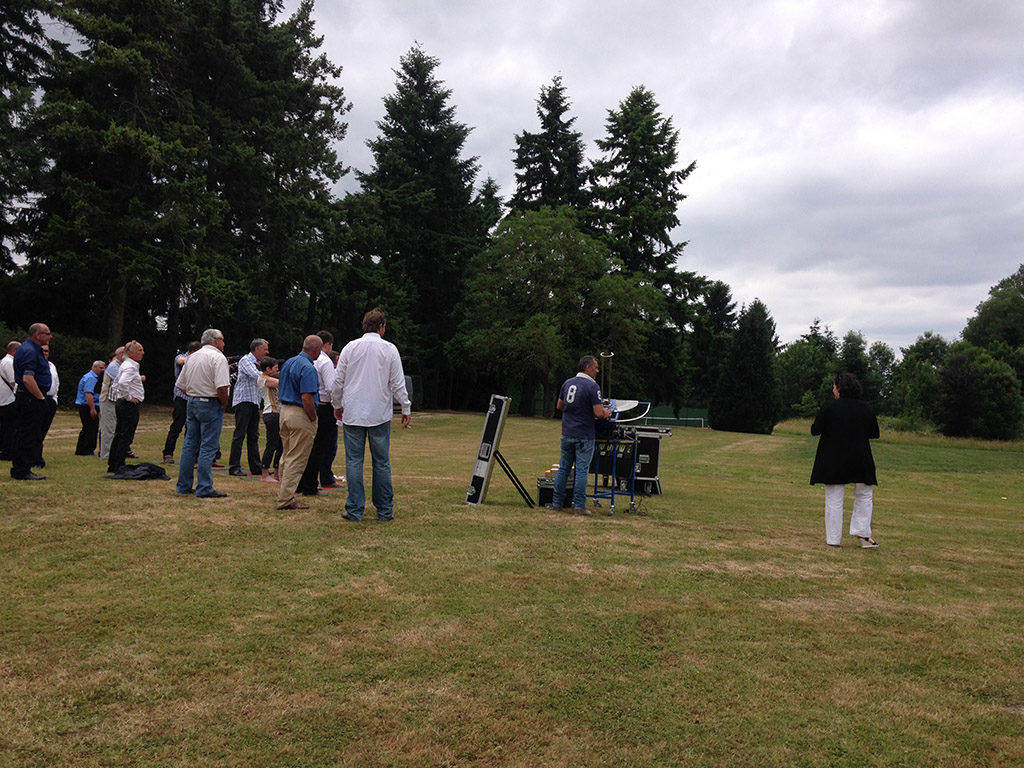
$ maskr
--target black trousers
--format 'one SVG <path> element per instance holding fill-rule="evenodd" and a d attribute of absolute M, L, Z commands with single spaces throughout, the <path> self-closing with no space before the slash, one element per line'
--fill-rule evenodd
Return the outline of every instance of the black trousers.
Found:
<path fill-rule="evenodd" d="M 186 427 L 187 405 L 187 398 L 174 397 L 173 403 L 172 420 L 167 436 L 163 450 L 163 456 L 173 456 L 177 440 L 182 431 Z"/>
<path fill-rule="evenodd" d="M 11 449 L 15 418 L 16 407 L 14 402 L 4 406 L 0 406 L 0 460 L 6 461 L 11 460 Z M 0 380 L 0 387 L 6 387 L 6 385 Z"/>
<path fill-rule="evenodd" d="M 329 418 L 328 417 L 330 433 L 326 435 L 324 452 L 321 461 L 319 470 L 320 482 L 321 486 L 328 486 L 334 484 L 333 462 L 337 454 L 338 442 L 338 429 L 332 406 Z"/>
<path fill-rule="evenodd" d="M 11 439 L 10 451 L 12 463 L 10 473 L 12 478 L 24 478 L 30 474 L 33 465 L 42 454 L 42 429 L 47 410 L 46 398 L 39 400 L 26 390 L 16 393 L 14 421 Z"/>
<path fill-rule="evenodd" d="M 259 434 L 260 412 L 259 406 L 250 402 L 241 402 L 234 407 L 235 419 L 235 428 L 231 444 L 229 458 L 229 471 L 240 467 L 242 443 L 246 443 L 248 465 L 250 474 L 260 475 L 262 470 L 259 446 Z"/>
<path fill-rule="evenodd" d="M 134 438 L 140 415 L 140 403 L 133 403 L 127 399 L 119 399 L 115 403 L 117 422 L 108 458 L 108 472 L 113 473 L 126 463 L 127 455 Z"/>
<path fill-rule="evenodd" d="M 332 435 L 335 442 L 337 441 L 337 428 L 333 406 L 328 403 L 317 405 L 317 430 L 309 457 L 301 479 L 297 488 L 297 492 L 305 494 L 314 494 L 319 491 L 320 469 Z"/>
<path fill-rule="evenodd" d="M 45 397 L 43 401 L 44 405 L 44 410 L 40 429 L 41 433 L 39 445 L 39 452 L 34 463 L 37 466 L 45 466 L 43 454 L 43 445 L 57 410 L 57 403 L 52 397 Z"/>
<path fill-rule="evenodd" d="M 280 413 L 263 413 L 263 421 L 266 428 L 266 447 L 261 459 L 261 463 L 264 468 L 278 468 L 283 449 L 279 423 Z"/>
<path fill-rule="evenodd" d="M 75 451 L 76 455 L 91 455 L 96 449 L 98 440 L 99 420 L 99 412 L 97 406 L 95 418 L 91 414 L 89 405 L 77 405 L 78 411 L 82 425 Z"/>

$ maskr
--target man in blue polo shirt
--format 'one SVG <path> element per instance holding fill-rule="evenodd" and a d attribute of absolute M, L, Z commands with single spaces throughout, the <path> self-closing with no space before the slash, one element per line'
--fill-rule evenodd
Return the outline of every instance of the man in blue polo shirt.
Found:
<path fill-rule="evenodd" d="M 46 406 L 45 399 L 52 382 L 50 365 L 41 347 L 49 343 L 52 333 L 44 323 L 35 323 L 29 327 L 29 336 L 15 352 L 13 364 L 14 380 L 17 387 L 11 451 L 12 465 L 10 472 L 12 478 L 23 480 L 42 480 L 46 477 L 32 472 L 32 465 L 42 453 L 42 431 Z"/>
<path fill-rule="evenodd" d="M 97 446 L 99 422 L 99 407 L 98 396 L 101 383 L 100 379 L 107 365 L 101 360 L 96 360 L 90 370 L 82 376 L 78 384 L 75 403 L 78 410 L 82 427 L 79 434 L 75 455 L 93 455 Z"/>
<path fill-rule="evenodd" d="M 317 335 L 310 335 L 305 338 L 300 354 L 287 360 L 281 368 L 279 375 L 278 395 L 280 404 L 279 427 L 283 447 L 280 465 L 280 478 L 277 509 L 307 509 L 307 505 L 300 503 L 296 497 L 296 491 L 309 457 L 317 428 L 317 407 L 319 403 L 318 393 L 320 384 L 314 363 L 321 353 L 324 341 Z"/>
<path fill-rule="evenodd" d="M 587 355 L 579 360 L 579 373 L 563 383 L 556 407 L 563 413 L 562 422 L 561 452 L 558 472 L 556 476 L 552 508 L 559 509 L 563 508 L 567 480 L 570 468 L 575 465 L 573 492 L 573 512 L 578 515 L 589 515 L 586 505 L 586 492 L 589 469 L 594 450 L 595 436 L 595 419 L 608 418 L 612 415 L 611 409 L 604 404 L 596 379 L 598 364 L 595 357 Z"/>

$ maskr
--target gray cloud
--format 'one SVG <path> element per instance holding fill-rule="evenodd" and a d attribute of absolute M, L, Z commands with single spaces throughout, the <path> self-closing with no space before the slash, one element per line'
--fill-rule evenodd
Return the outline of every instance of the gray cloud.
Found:
<path fill-rule="evenodd" d="M 458 119 L 473 128 L 465 151 L 480 158 L 481 176 L 494 176 L 507 196 L 512 190 L 514 134 L 536 128 L 535 101 L 540 87 L 561 74 L 592 157 L 608 113 L 639 83 L 651 89 L 680 133 L 680 164 L 698 163 L 685 187 L 677 239 L 689 241 L 679 266 L 728 282 L 740 303 L 762 298 L 774 315 L 782 341 L 794 340 L 817 318 L 840 334 L 852 329 L 900 348 L 928 329 L 954 339 L 990 287 L 1024 262 L 1024 158 L 1018 133 L 1024 114 L 1024 4 L 1011 0 L 964 3 L 954 0 L 885 0 L 859 3 L 668 0 L 492 3 L 424 0 L 329 3 L 321 0 L 315 12 L 327 55 L 344 67 L 341 82 L 352 103 L 349 136 L 340 148 L 346 163 L 363 170 L 372 162 L 363 143 L 374 135 L 401 56 L 417 42 L 441 62 L 438 74 L 452 90 Z M 341 188 L 356 188 L 350 175 Z"/>

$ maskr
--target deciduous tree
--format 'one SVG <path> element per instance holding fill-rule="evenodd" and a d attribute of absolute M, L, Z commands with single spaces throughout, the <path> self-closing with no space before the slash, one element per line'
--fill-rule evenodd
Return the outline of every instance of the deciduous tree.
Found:
<path fill-rule="evenodd" d="M 991 439 L 1013 439 L 1019 436 L 1024 416 L 1024 398 L 1021 394 L 1020 383 L 1010 365 L 996 359 L 985 350 L 965 342 L 952 345 L 938 372 L 936 419 L 941 430 L 945 435 Z"/>

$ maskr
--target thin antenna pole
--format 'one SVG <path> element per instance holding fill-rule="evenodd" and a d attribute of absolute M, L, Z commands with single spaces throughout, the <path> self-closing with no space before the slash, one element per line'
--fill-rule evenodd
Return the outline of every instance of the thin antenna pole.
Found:
<path fill-rule="evenodd" d="M 599 355 L 602 359 L 608 361 L 601 364 L 601 386 L 602 394 L 605 399 L 610 399 L 611 395 L 611 374 L 612 360 L 614 357 L 614 352 L 600 352 Z"/>

